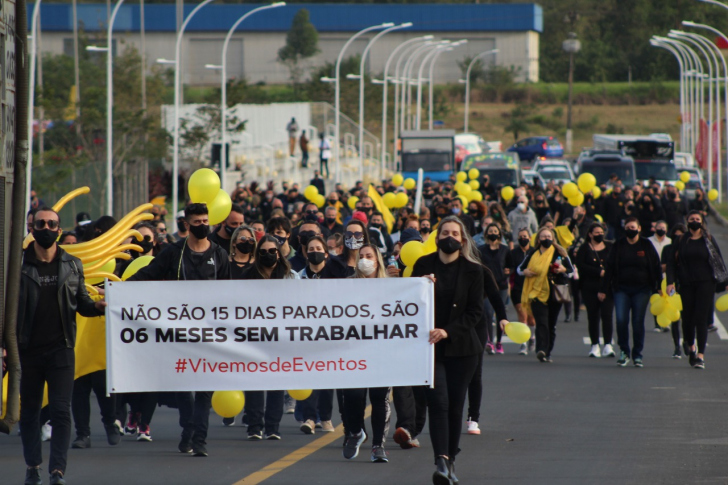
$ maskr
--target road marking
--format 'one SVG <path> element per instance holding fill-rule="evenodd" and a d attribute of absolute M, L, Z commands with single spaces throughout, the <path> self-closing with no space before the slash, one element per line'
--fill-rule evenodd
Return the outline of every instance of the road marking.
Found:
<path fill-rule="evenodd" d="M 343 424 L 339 424 L 333 433 L 327 433 L 299 449 L 294 451 L 280 459 L 253 473 L 234 483 L 233 485 L 257 485 L 298 462 L 311 455 L 322 448 L 329 445 L 343 436 Z M 371 405 L 366 407 L 364 419 L 370 418 L 371 413 Z"/>
<path fill-rule="evenodd" d="M 720 321 L 718 317 L 717 313 L 714 312 L 714 323 L 717 328 L 718 328 L 717 332 L 720 339 L 723 340 L 728 340 L 728 332 L 724 326 Z"/>

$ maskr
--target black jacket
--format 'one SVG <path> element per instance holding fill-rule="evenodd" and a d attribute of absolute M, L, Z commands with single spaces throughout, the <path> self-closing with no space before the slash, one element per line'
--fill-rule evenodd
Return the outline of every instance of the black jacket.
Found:
<path fill-rule="evenodd" d="M 481 321 L 483 317 L 483 300 L 484 288 L 483 267 L 479 264 L 471 262 L 461 257 L 460 265 L 453 306 L 448 323 L 435 322 L 436 328 L 442 328 L 447 331 L 448 337 L 445 341 L 445 357 L 459 357 L 477 355 L 483 352 L 483 347 L 477 335 L 475 328 Z M 436 273 L 436 262 L 438 257 L 438 252 L 420 257 L 415 264 L 412 274 L 413 278 Z M 435 303 L 437 306 L 437 295 L 435 295 Z"/>
<path fill-rule="evenodd" d="M 491 247 L 487 244 L 478 247 L 481 259 L 485 266 L 491 271 L 499 289 L 504 290 L 508 289 L 508 276 L 506 275 L 504 270 L 511 267 L 513 263 L 512 262 L 510 251 L 507 245 L 501 244 L 495 254 L 493 254 L 487 250 Z"/>
<path fill-rule="evenodd" d="M 614 243 L 609 256 L 605 270 L 605 275 L 601 283 L 600 293 L 609 293 L 608 290 L 613 288 L 619 278 L 620 267 L 619 254 L 621 248 L 629 243 L 626 238 L 621 238 Z M 660 287 L 662 279 L 662 270 L 659 256 L 654 246 L 648 239 L 641 237 L 635 244 L 639 244 L 648 259 L 648 263 L 650 283 L 650 288 L 656 292 Z"/>
<path fill-rule="evenodd" d="M 683 285 L 696 281 L 696 272 L 692 271 L 685 260 L 685 252 L 688 242 L 691 238 L 690 232 L 673 241 L 669 253 L 665 259 L 666 269 L 667 284 L 674 284 L 678 282 Z M 717 256 L 723 259 L 720 249 L 714 237 L 710 234 L 710 241 L 717 253 Z M 723 281 L 718 281 L 714 270 L 713 269 L 712 276 L 716 283 L 724 287 L 727 282 Z"/>
<path fill-rule="evenodd" d="M 104 315 L 104 311 L 97 310 L 94 302 L 86 291 L 82 264 L 80 260 L 58 247 L 59 256 L 58 277 L 58 302 L 60 306 L 60 314 L 67 348 L 74 348 L 76 338 L 76 312 L 87 317 L 94 317 Z M 34 258 L 27 257 L 29 251 L 34 251 L 34 242 L 25 250 L 21 273 L 20 299 L 18 311 L 17 328 L 18 344 L 21 349 L 25 349 L 31 340 L 36 308 L 44 303 L 39 300 L 40 285 L 38 273 Z"/>
<path fill-rule="evenodd" d="M 156 257 L 154 258 L 148 266 L 141 268 L 138 272 L 128 279 L 128 281 L 153 281 L 198 279 L 189 276 L 192 270 L 190 261 L 181 260 L 186 243 L 186 238 L 169 245 Z M 212 252 L 212 257 L 215 268 L 215 280 L 225 280 L 230 279 L 230 266 L 227 251 L 211 241 L 211 248 L 207 251 Z"/>
<path fill-rule="evenodd" d="M 612 242 L 604 242 L 607 253 L 606 261 L 602 261 L 597 253 L 591 247 L 588 242 L 584 242 L 579 249 L 576 255 L 575 263 L 579 273 L 579 277 L 583 288 L 585 286 L 591 289 L 601 287 L 601 272 L 604 268 L 606 277 L 606 271 L 605 264 L 608 260 L 612 250 Z"/>

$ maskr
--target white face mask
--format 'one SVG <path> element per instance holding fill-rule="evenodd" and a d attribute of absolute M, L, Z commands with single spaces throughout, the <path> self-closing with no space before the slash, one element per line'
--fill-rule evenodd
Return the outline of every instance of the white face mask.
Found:
<path fill-rule="evenodd" d="M 524 211 L 525 211 L 526 207 L 526 204 L 524 203 L 518 203 L 517 206 L 519 210 Z"/>
<path fill-rule="evenodd" d="M 358 261 L 357 266 L 361 273 L 367 276 L 371 275 L 375 270 L 375 264 L 372 260 L 362 258 Z"/>

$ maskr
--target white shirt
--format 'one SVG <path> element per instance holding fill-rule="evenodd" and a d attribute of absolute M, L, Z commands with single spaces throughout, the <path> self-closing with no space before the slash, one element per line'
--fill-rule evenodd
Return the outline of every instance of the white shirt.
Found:
<path fill-rule="evenodd" d="M 662 242 L 658 241 L 657 236 L 653 235 L 647 239 L 652 243 L 661 259 L 661 254 L 664 247 L 671 244 L 671 239 L 665 235 Z"/>

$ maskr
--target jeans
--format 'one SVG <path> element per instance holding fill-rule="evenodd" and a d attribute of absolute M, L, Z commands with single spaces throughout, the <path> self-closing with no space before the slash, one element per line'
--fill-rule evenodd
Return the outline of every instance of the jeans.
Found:
<path fill-rule="evenodd" d="M 245 409 L 248 420 L 248 434 L 263 431 L 267 434 L 279 433 L 279 425 L 283 415 L 284 391 L 245 391 Z"/>
<path fill-rule="evenodd" d="M 494 314 L 494 309 L 487 297 L 484 302 L 484 311 L 486 327 L 488 334 L 488 341 L 493 342 L 492 334 L 493 335 L 492 327 L 495 315 Z M 502 330 L 496 321 L 496 343 L 500 343 L 502 338 Z M 499 290 L 500 297 L 504 304 L 507 300 L 508 296 L 508 289 Z"/>
<path fill-rule="evenodd" d="M 556 328 L 558 317 L 562 304 L 558 302 L 550 296 L 546 304 L 536 299 L 531 300 L 531 309 L 536 325 L 535 333 L 536 335 L 536 352 L 542 351 L 548 356 L 550 356 L 555 344 Z"/>
<path fill-rule="evenodd" d="M 297 401 L 297 405 L 301 405 L 301 410 L 303 421 L 310 420 L 317 422 L 319 418 L 322 421 L 330 421 L 332 416 L 333 404 L 333 390 L 313 390 L 310 397 L 302 401 Z"/>
<path fill-rule="evenodd" d="M 90 394 L 93 389 L 96 396 L 101 412 L 102 422 L 105 425 L 112 425 L 116 418 L 115 407 L 116 395 L 106 397 L 106 370 L 100 370 L 80 377 L 74 381 L 74 385 L 72 399 L 72 410 L 77 436 L 82 437 L 90 436 Z"/>
<path fill-rule="evenodd" d="M 683 305 L 682 319 L 683 337 L 686 344 L 690 346 L 694 345 L 697 336 L 697 352 L 703 354 L 706 346 L 708 331 L 708 324 L 713 313 L 713 305 L 715 290 L 715 281 L 701 281 L 681 285 L 681 294 Z M 672 324 L 677 326 L 677 321 Z"/>
<path fill-rule="evenodd" d="M 176 392 L 179 415 L 179 423 L 183 430 L 182 436 L 191 438 L 194 443 L 205 443 L 209 425 L 209 419 L 211 404 L 212 392 L 207 392 L 199 391 L 194 393 L 194 398 L 192 392 Z"/>
<path fill-rule="evenodd" d="M 365 412 L 367 391 L 368 391 L 370 400 L 372 407 L 371 422 L 372 430 L 372 446 L 383 446 L 388 431 L 391 414 L 389 400 L 389 394 L 390 388 L 362 388 L 358 389 L 344 389 L 344 400 L 346 408 L 345 416 L 347 421 L 345 427 L 350 434 L 359 434 L 364 428 L 364 416 Z"/>
<path fill-rule="evenodd" d="M 73 349 L 64 347 L 44 354 L 28 355 L 21 350 L 20 357 L 22 372 L 20 387 L 20 396 L 22 403 L 20 411 L 20 430 L 24 456 L 27 466 L 32 467 L 42 465 L 41 430 L 40 416 L 45 384 L 48 383 L 48 396 L 51 420 L 53 427 L 50 444 L 49 471 L 59 470 L 65 473 L 71 434 L 71 404 L 75 367 L 75 355 Z"/>
<path fill-rule="evenodd" d="M 321 168 L 320 172 L 322 177 L 327 178 L 329 177 L 329 174 L 328 159 L 322 159 L 320 160 Z"/>
<path fill-rule="evenodd" d="M 427 404 L 424 386 L 408 386 L 406 387 L 397 387 L 393 388 L 393 399 L 395 410 L 397 414 L 396 428 L 403 428 L 409 431 L 413 439 L 420 434 L 424 428 L 427 416 Z"/>
<path fill-rule="evenodd" d="M 633 339 L 633 346 L 631 354 L 632 359 L 641 358 L 644 345 L 645 330 L 644 325 L 645 315 L 651 294 L 650 288 L 645 286 L 641 287 L 631 287 L 619 286 L 614 293 L 614 301 L 616 316 L 616 323 L 618 340 L 618 344 L 622 352 L 630 357 L 630 345 L 629 334 L 630 312 L 631 316 Z"/>

